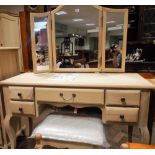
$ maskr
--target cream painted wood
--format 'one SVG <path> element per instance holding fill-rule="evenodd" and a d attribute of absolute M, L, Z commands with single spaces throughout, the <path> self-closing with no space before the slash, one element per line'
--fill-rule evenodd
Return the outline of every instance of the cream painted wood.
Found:
<path fill-rule="evenodd" d="M 151 89 L 155 89 L 155 85 L 150 82 L 146 80 L 138 74 L 136 73 L 72 73 L 74 74 L 68 73 L 45 73 L 39 74 L 29 73 L 27 72 L 11 78 L 1 81 L 0 82 L 1 85 L 28 86 L 35 86 L 54 87 L 65 87 L 80 88 L 78 87 L 85 88 L 107 88 L 126 89 Z M 73 78 L 68 79 L 67 76 L 71 76 L 69 75 L 73 75 Z M 63 79 L 59 77 L 64 77 L 64 79 Z"/>
<path fill-rule="evenodd" d="M 105 93 L 105 100 L 106 98 L 105 104 L 108 105 L 113 105 L 117 106 L 115 105 L 128 106 L 139 106 L 140 102 L 140 92 L 141 94 L 140 90 L 106 90 Z"/>
<path fill-rule="evenodd" d="M 51 36 L 52 38 L 51 33 L 51 21 L 50 12 L 45 12 L 47 13 L 31 13 L 30 15 L 30 19 L 31 35 L 31 42 L 32 50 L 33 66 L 33 71 L 36 73 L 47 72 L 52 71 L 52 47 Z M 34 18 L 36 17 L 47 17 L 47 33 L 48 37 L 47 35 L 48 41 L 48 52 L 49 66 L 49 70 L 39 71 L 37 70 L 37 66 L 36 51 L 36 46 L 34 27 Z"/>
<path fill-rule="evenodd" d="M 72 73 L 45 73 L 43 74 L 25 73 L 0 82 L 0 84 L 3 88 L 4 98 L 6 110 L 5 127 L 11 144 L 11 148 L 14 148 L 16 145 L 16 135 L 21 131 L 16 129 L 11 122 L 11 119 L 16 126 L 19 122 L 13 121 L 14 117 L 21 117 L 27 115 L 21 114 L 16 114 L 12 113 L 11 105 L 10 100 L 10 87 L 31 88 L 33 87 L 35 96 L 34 97 L 34 101 L 35 115 L 28 114 L 27 117 L 38 117 L 38 113 L 40 115 L 39 109 L 44 109 L 40 107 L 44 104 L 39 104 L 39 100 L 46 100 L 50 103 L 47 107 L 50 105 L 61 107 L 69 104 L 60 100 L 61 103 L 52 101 L 54 97 L 56 101 L 62 91 L 63 91 L 65 99 L 69 99 L 70 95 L 71 95 L 79 90 L 80 96 L 75 96 L 79 98 L 80 103 L 74 103 L 69 105 L 77 108 L 80 107 L 94 106 L 100 108 L 102 111 L 102 119 L 103 123 L 125 123 L 120 121 L 120 115 L 124 115 L 126 124 L 135 125 L 139 127 L 142 134 L 142 141 L 148 144 L 149 140 L 149 132 L 147 127 L 148 119 L 148 113 L 150 94 L 150 90 L 155 88 L 155 86 L 137 74 L 133 73 L 86 73 L 70 74 Z M 110 106 L 105 105 L 106 100 L 106 96 L 105 92 L 109 90 L 111 94 L 111 90 L 116 90 L 117 92 L 115 96 L 121 96 L 119 92 L 123 92 L 128 91 L 127 97 L 136 98 L 133 100 L 137 100 L 140 91 L 140 98 L 139 109 L 131 106 L 127 107 L 120 107 L 120 105 Z M 88 101 L 91 97 L 94 101 L 96 100 L 101 103 L 101 99 L 103 104 L 98 104 L 92 102 L 88 103 Z M 53 96 L 51 99 L 51 93 L 57 93 L 58 96 Z M 66 76 L 69 76 L 74 74 L 73 78 L 66 78 Z M 24 103 L 21 101 L 12 101 L 18 103 Z M 93 94 L 96 97 L 92 98 Z M 27 112 L 33 110 L 27 110 L 26 108 Z M 63 76 L 65 78 L 59 78 Z M 44 106 L 46 107 L 46 102 Z M 46 90 L 46 93 L 43 91 Z M 108 107 L 108 113 L 107 109 Z"/>
<path fill-rule="evenodd" d="M 35 93 L 37 102 L 38 101 L 42 101 L 55 102 L 59 104 L 60 103 L 74 103 L 91 104 L 99 104 L 103 105 L 104 103 L 104 90 L 92 89 L 71 89 L 65 88 L 67 89 L 61 88 L 36 88 Z M 62 93 L 62 97 L 61 95 Z M 75 98 L 74 96 L 75 94 Z"/>
<path fill-rule="evenodd" d="M 1 99 L 1 91 L 0 94 L 0 148 L 7 148 L 6 144 L 7 145 L 6 135 L 6 132 L 4 126 L 4 118 L 2 106 Z"/>
<path fill-rule="evenodd" d="M 9 88 L 10 94 L 10 99 L 17 100 L 34 100 L 34 92 L 33 87 L 14 87 L 10 86 Z"/>
<path fill-rule="evenodd" d="M 41 139 L 41 144 L 42 146 L 47 145 L 52 146 L 58 148 L 62 148 L 62 149 L 66 148 L 73 149 L 102 149 L 101 147 L 94 145 L 87 144 L 83 143 L 78 143 L 72 142 L 62 141 L 50 140 L 46 139 L 48 140 Z M 38 148 L 36 145 L 36 149 Z"/>
<path fill-rule="evenodd" d="M 103 118 L 105 122 L 109 122 L 107 121 L 114 122 L 130 122 L 130 123 L 134 122 L 138 122 L 138 114 L 139 108 L 132 108 L 116 107 L 106 107 L 103 112 Z"/>
<path fill-rule="evenodd" d="M 147 122 L 148 118 L 149 106 L 148 107 L 149 103 L 150 99 L 149 101 L 150 97 L 150 91 L 148 90 L 143 90 L 141 93 L 140 107 L 139 116 L 139 124 L 137 125 L 141 126 L 145 126 Z"/>
<path fill-rule="evenodd" d="M 0 80 L 2 80 L 8 78 L 12 76 L 14 76 L 20 73 L 19 63 L 18 58 L 18 49 L 6 49 L 8 50 L 4 49 L 5 50 L 0 49 Z"/>
<path fill-rule="evenodd" d="M 34 102 L 28 102 L 24 101 L 26 102 L 22 101 L 10 101 L 10 106 L 12 113 L 26 115 L 35 115 L 35 111 Z M 19 110 L 22 109 L 21 111 Z"/>
<path fill-rule="evenodd" d="M 71 69 L 63 68 L 57 68 L 56 61 L 56 36 L 55 19 L 55 13 L 61 10 L 64 6 L 65 5 L 61 5 L 59 6 L 51 12 L 52 20 L 52 44 L 53 58 L 53 62 L 54 72 L 68 72 L 66 73 L 71 72 L 100 72 L 101 70 L 101 61 L 102 57 L 101 59 L 102 47 L 101 48 L 102 44 L 102 42 L 101 44 L 102 38 L 101 39 L 102 35 L 102 7 L 94 5 L 91 6 L 97 9 L 96 10 L 100 11 L 99 12 L 99 16 L 97 17 L 95 17 L 99 19 L 99 32 L 98 37 L 99 35 L 98 41 L 99 39 L 98 44 L 98 68 L 69 68 Z"/>
<path fill-rule="evenodd" d="M 128 9 L 114 9 L 103 7 L 103 31 L 102 29 L 103 33 L 104 41 L 102 47 L 103 52 L 102 53 L 102 72 L 125 72 L 125 67 L 126 51 L 127 37 L 128 21 Z M 107 23 L 106 25 L 107 19 L 107 13 L 119 13 L 124 14 L 123 33 L 123 38 L 122 53 L 122 63 L 121 68 L 105 68 L 105 54 L 106 38 L 106 33 L 107 27 L 106 29 L 107 25 L 106 27 Z"/>
<path fill-rule="evenodd" d="M 17 54 L 18 67 L 20 72 L 23 71 L 23 64 L 22 53 L 21 38 L 20 21 L 20 20 L 19 16 L 7 13 L 2 13 L 1 11 L 0 16 L 0 33 L 1 31 L 0 43 L 1 49 L 3 46 L 4 50 L 6 48 L 8 48 L 8 51 L 13 50 L 15 50 L 16 47 L 18 47 Z M 1 50 L 3 50 L 2 48 Z"/>

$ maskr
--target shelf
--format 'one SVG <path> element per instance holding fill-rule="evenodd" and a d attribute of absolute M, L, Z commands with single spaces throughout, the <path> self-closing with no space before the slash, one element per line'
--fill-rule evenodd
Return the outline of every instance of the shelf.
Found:
<path fill-rule="evenodd" d="M 17 50 L 21 47 L 0 47 L 0 50 Z"/>

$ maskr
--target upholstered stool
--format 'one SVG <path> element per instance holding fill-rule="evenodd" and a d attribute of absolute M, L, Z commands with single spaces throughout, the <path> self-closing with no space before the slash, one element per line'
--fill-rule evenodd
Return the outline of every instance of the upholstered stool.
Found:
<path fill-rule="evenodd" d="M 104 127 L 101 120 L 97 118 L 91 117 L 75 116 L 61 115 L 51 114 L 46 117 L 33 131 L 32 135 L 31 136 L 32 138 L 36 138 L 36 148 L 41 148 L 45 145 L 49 145 L 58 148 L 109 148 L 110 145 L 108 143 L 105 136 Z"/>

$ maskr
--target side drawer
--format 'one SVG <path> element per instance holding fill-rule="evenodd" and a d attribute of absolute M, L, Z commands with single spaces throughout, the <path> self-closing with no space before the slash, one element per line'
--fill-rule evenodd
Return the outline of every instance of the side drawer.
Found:
<path fill-rule="evenodd" d="M 36 100 L 39 101 L 45 101 L 61 103 L 75 103 L 92 104 L 104 104 L 104 90 L 96 89 L 76 89 L 58 88 L 36 88 L 36 92 L 35 90 L 36 96 Z"/>
<path fill-rule="evenodd" d="M 106 99 L 105 104 L 108 105 L 114 105 L 129 106 L 139 106 L 140 102 L 140 90 L 106 90 L 105 95 L 105 101 Z"/>
<path fill-rule="evenodd" d="M 118 122 L 137 122 L 138 120 L 138 116 L 139 108 L 131 108 L 115 107 L 106 107 L 105 109 L 105 113 L 104 117 L 105 121 Z"/>
<path fill-rule="evenodd" d="M 10 86 L 9 88 L 10 94 L 10 99 L 17 100 L 33 100 L 34 98 L 34 96 L 33 87 L 14 87 Z"/>
<path fill-rule="evenodd" d="M 16 101 L 10 101 L 10 104 L 12 113 L 21 114 L 31 115 L 35 115 L 35 109 L 34 102 L 30 102 Z"/>

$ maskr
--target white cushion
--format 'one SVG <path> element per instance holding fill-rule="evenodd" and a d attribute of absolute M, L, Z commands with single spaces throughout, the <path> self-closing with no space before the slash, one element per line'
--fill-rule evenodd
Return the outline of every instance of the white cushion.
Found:
<path fill-rule="evenodd" d="M 91 144 L 104 147 L 109 147 L 109 145 L 106 139 L 105 134 L 104 128 L 101 120 L 97 118 L 89 117 L 74 116 L 60 115 L 52 114 L 50 115 L 49 115 L 34 129 L 32 135 L 30 136 L 34 138 L 34 137 L 36 133 L 40 133 L 41 134 L 43 139 L 47 139 L 64 141 L 77 142 Z"/>

